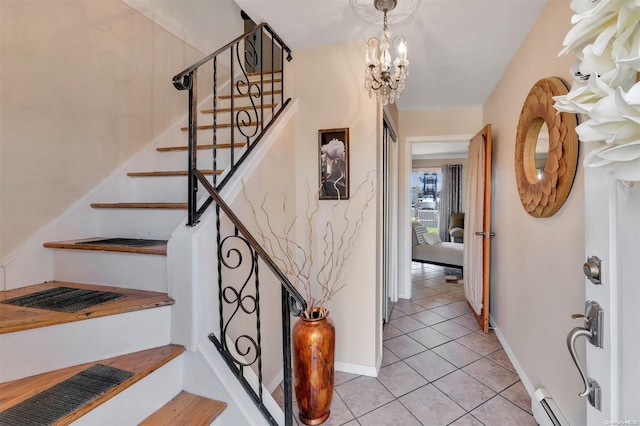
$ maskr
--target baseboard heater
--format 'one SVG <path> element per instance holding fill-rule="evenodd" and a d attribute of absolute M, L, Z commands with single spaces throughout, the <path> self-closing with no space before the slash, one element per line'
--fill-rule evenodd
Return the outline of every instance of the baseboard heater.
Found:
<path fill-rule="evenodd" d="M 532 411 L 535 419 L 540 426 L 569 426 L 569 423 L 563 415 L 555 402 L 551 397 L 547 389 L 543 388 L 539 388 L 534 393 L 532 400 Z"/>

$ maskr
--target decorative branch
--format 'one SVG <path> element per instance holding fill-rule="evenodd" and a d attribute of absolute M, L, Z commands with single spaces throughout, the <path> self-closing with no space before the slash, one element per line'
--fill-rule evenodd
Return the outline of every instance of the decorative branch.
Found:
<path fill-rule="evenodd" d="M 335 201 L 331 209 L 330 218 L 324 223 L 319 223 L 318 213 L 320 212 L 319 198 L 321 187 L 315 192 L 311 191 L 308 184 L 309 203 L 305 213 L 307 229 L 304 246 L 291 237 L 297 222 L 297 217 L 287 221 L 287 201 L 284 195 L 280 208 L 284 221 L 280 232 L 275 229 L 267 206 L 269 194 L 265 195 L 258 211 L 251 202 L 243 185 L 243 195 L 250 207 L 262 245 L 307 301 L 307 310 L 301 314 L 306 318 L 316 318 L 327 316 L 328 306 L 333 296 L 346 286 L 346 282 L 341 282 L 341 277 L 347 262 L 360 235 L 366 212 L 375 194 L 373 171 L 370 171 L 365 179 L 358 186 L 352 198 L 347 201 Z M 354 222 L 352 217 L 359 195 L 363 199 Z M 319 243 L 319 250 L 314 250 Z"/>

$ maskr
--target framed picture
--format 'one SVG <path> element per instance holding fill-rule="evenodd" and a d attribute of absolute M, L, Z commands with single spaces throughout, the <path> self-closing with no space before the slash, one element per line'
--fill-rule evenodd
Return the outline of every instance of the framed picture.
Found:
<path fill-rule="evenodd" d="M 319 130 L 318 138 L 319 142 L 319 183 L 320 189 L 319 198 L 322 200 L 345 200 L 349 199 L 349 128 L 341 128 L 339 129 L 331 129 Z"/>

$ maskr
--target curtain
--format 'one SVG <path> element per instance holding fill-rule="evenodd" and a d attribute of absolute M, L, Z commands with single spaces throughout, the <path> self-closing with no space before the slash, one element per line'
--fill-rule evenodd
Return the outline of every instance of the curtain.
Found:
<path fill-rule="evenodd" d="M 442 241 L 450 241 L 449 226 L 451 213 L 459 213 L 461 209 L 461 177 L 462 165 L 443 165 L 441 170 L 442 180 L 439 211 L 439 236 Z"/>
<path fill-rule="evenodd" d="M 483 285 L 483 237 L 476 236 L 475 232 L 483 232 L 484 204 L 484 165 L 485 150 L 484 137 L 470 140 L 465 193 L 465 204 L 467 211 L 465 216 L 463 260 L 464 270 L 464 280 L 465 296 L 476 313 L 480 316 L 482 309 Z"/>

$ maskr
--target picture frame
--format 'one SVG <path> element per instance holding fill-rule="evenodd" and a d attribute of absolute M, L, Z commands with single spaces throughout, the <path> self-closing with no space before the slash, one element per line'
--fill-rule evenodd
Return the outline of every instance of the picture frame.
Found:
<path fill-rule="evenodd" d="M 334 129 L 323 129 L 318 131 L 319 184 L 319 200 L 349 200 L 349 128 L 336 128 Z"/>

